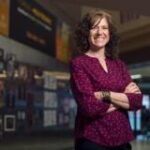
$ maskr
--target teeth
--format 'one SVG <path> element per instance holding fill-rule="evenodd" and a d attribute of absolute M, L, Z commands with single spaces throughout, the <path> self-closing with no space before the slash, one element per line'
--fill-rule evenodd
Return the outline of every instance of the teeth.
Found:
<path fill-rule="evenodd" d="M 96 38 L 96 40 L 105 40 L 102 38 Z"/>
<path fill-rule="evenodd" d="M 104 37 L 97 37 L 94 39 L 104 39 Z"/>

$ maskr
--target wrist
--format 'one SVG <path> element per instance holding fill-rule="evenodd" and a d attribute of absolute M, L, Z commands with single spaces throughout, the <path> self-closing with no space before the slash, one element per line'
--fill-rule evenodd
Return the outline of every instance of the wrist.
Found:
<path fill-rule="evenodd" d="M 111 97 L 110 93 L 111 95 L 110 91 L 101 91 L 101 93 L 103 101 L 110 103 L 111 103 Z"/>

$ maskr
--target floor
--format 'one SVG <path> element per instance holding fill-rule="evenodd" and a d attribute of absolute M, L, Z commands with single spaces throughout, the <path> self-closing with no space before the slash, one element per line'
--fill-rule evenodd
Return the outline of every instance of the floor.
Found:
<path fill-rule="evenodd" d="M 66 137 L 31 137 L 27 138 L 15 138 L 7 140 L 8 139 L 4 139 L 0 141 L 0 150 L 73 150 L 73 139 L 70 137 L 64 138 Z M 150 141 L 133 141 L 132 144 L 133 150 L 149 150 L 150 146 Z"/>
<path fill-rule="evenodd" d="M 0 141 L 0 150 L 72 150 L 73 148 L 73 140 L 71 138 L 55 137 L 34 137 L 24 138 L 20 137 L 22 138 L 8 139 L 4 139 Z"/>

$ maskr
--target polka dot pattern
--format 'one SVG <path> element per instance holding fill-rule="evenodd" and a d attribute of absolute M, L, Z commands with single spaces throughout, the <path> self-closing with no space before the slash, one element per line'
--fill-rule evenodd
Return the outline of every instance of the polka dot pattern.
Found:
<path fill-rule="evenodd" d="M 112 146 L 116 146 L 130 141 L 134 139 L 134 137 L 129 123 L 127 111 L 123 110 L 124 109 L 119 109 L 110 113 L 106 113 L 107 109 L 109 108 L 109 104 L 105 102 L 98 100 L 94 97 L 94 92 L 97 91 L 105 90 L 117 92 L 123 92 L 126 86 L 132 81 L 128 72 L 126 65 L 119 59 L 112 60 L 108 57 L 105 59 L 108 71 L 106 72 L 101 65 L 98 59 L 96 58 L 85 55 L 81 55 L 73 59 L 70 64 L 70 68 L 71 78 L 70 80 L 73 93 L 78 106 L 76 119 L 75 124 L 75 139 L 77 140 L 84 137 L 96 143 L 101 145 Z M 142 99 L 142 94 L 135 94 L 131 93 L 127 95 L 129 101 L 131 110 L 136 110 L 141 107 Z"/>

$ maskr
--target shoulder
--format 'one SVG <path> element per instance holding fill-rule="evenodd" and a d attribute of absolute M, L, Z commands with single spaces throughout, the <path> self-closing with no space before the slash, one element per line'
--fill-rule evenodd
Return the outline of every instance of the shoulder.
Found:
<path fill-rule="evenodd" d="M 81 66 L 85 63 L 86 59 L 85 59 L 84 55 L 81 55 L 77 56 L 71 59 L 70 64 L 70 66 Z"/>
<path fill-rule="evenodd" d="M 118 58 L 113 60 L 118 66 L 123 67 L 127 67 L 127 65 L 122 59 Z"/>
<path fill-rule="evenodd" d="M 128 66 L 122 59 L 118 58 L 116 59 L 117 67 L 124 73 L 129 73 L 129 71 L 128 68 L 129 70 Z"/>
<path fill-rule="evenodd" d="M 128 66 L 127 65 L 122 59 L 118 58 L 114 59 L 110 59 L 110 62 L 113 66 L 114 67 L 118 68 L 120 71 L 128 70 Z"/>

